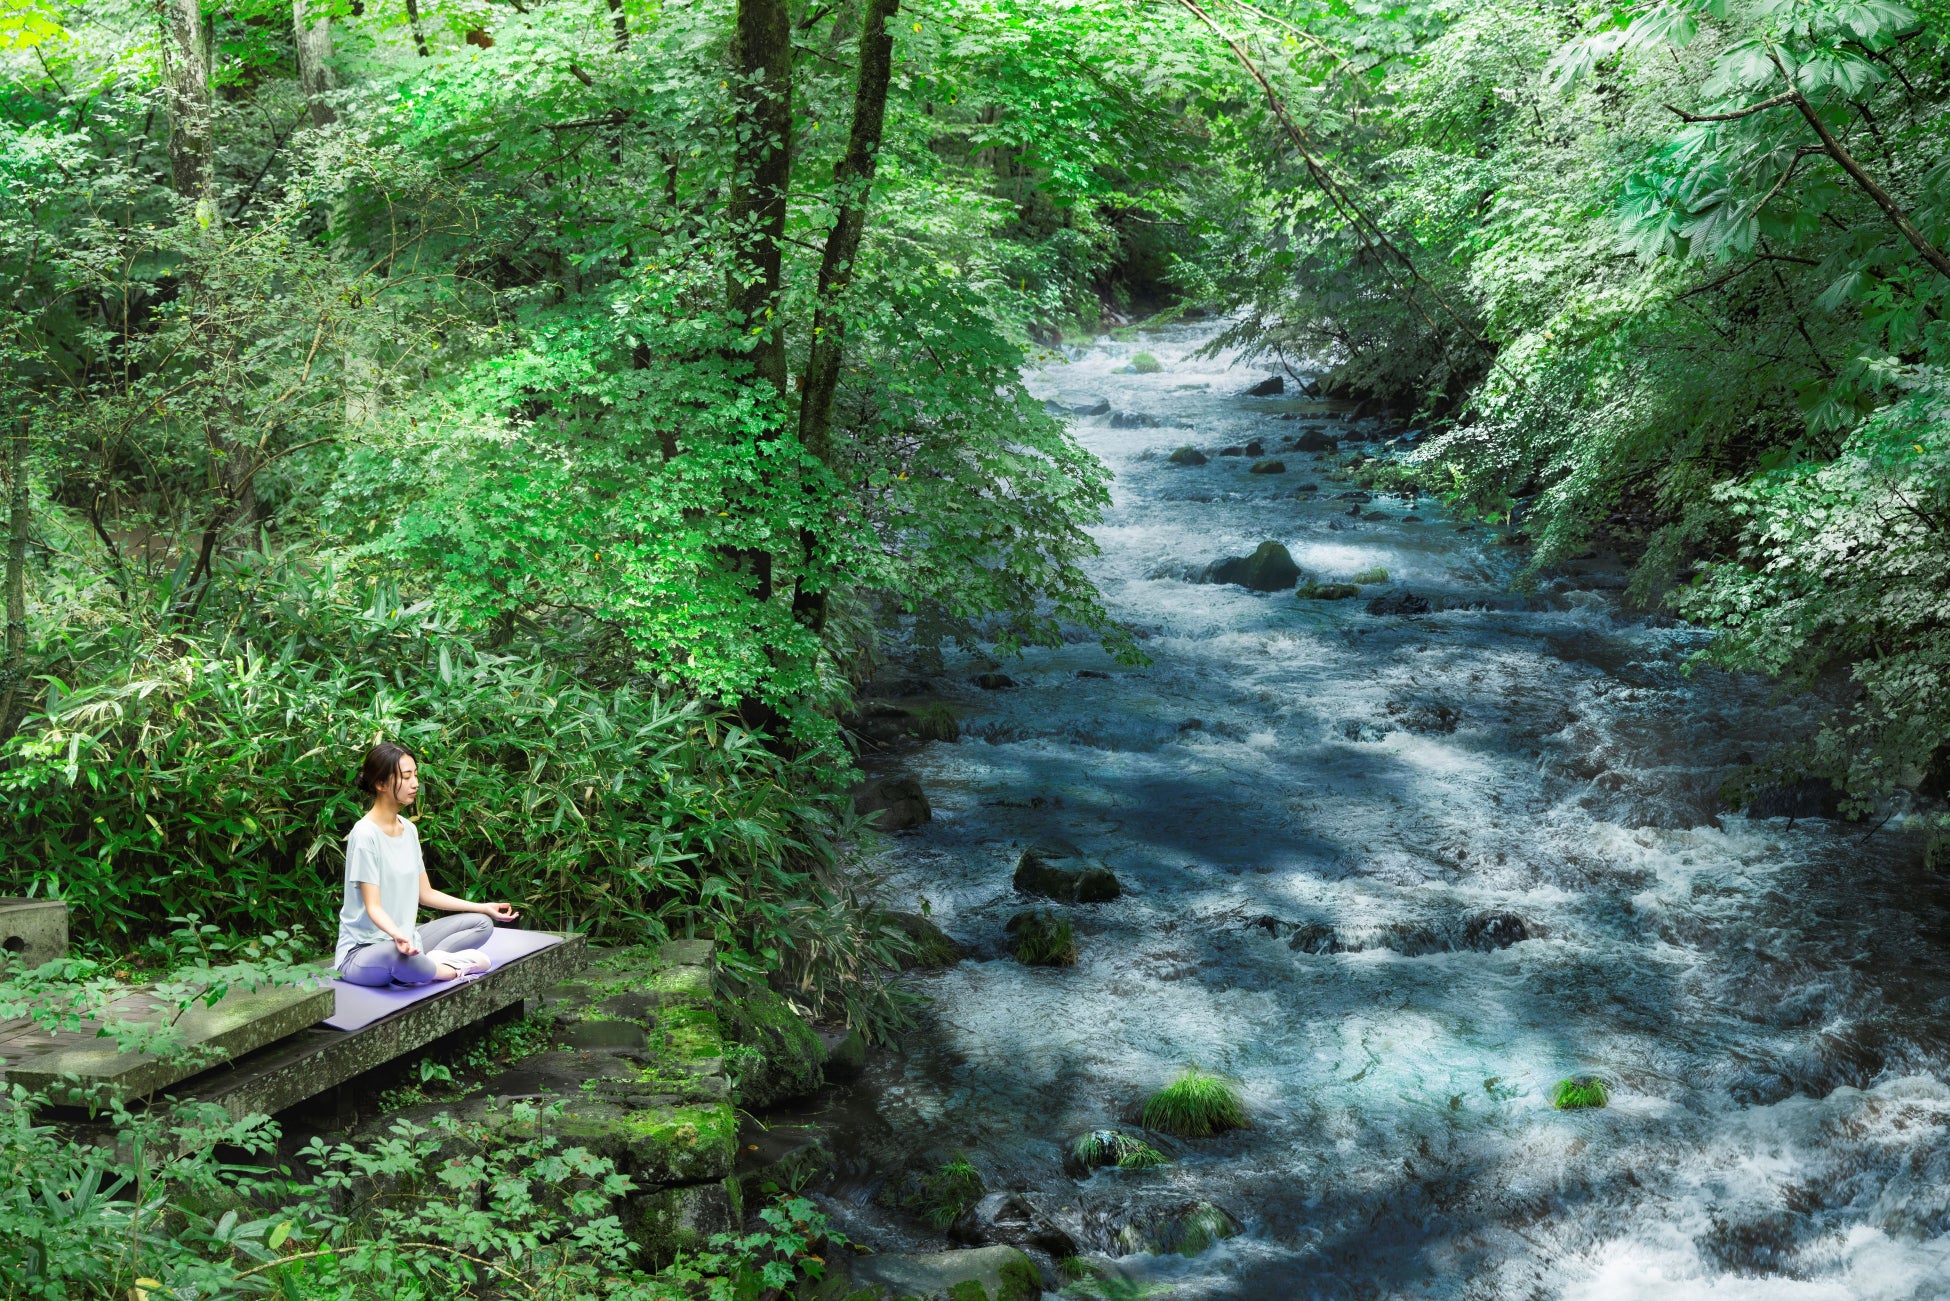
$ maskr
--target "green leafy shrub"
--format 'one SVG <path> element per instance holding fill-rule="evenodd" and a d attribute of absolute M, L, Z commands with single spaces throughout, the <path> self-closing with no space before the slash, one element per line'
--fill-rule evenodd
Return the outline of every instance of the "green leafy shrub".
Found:
<path fill-rule="evenodd" d="M 780 971 L 816 1005 L 831 995 L 864 1017 L 874 972 L 894 965 L 884 925 L 854 906 L 838 872 L 836 835 L 851 816 L 818 752 L 787 758 L 705 704 L 672 699 L 635 680 L 605 682 L 601 662 L 581 666 L 547 645 L 476 646 L 422 606 L 402 607 L 384 587 L 359 590 L 334 573 L 278 565 L 241 578 L 224 594 L 232 620 L 216 636 L 146 638 L 120 627 L 67 650 L 81 688 L 51 692 L 0 752 L 0 892 L 60 894 L 72 900 L 78 940 L 120 951 L 159 931 L 168 917 L 195 912 L 227 931 L 257 933 L 302 920 L 329 943 L 342 884 L 342 837 L 363 810 L 350 781 L 365 748 L 380 736 L 400 740 L 419 755 L 424 784 L 415 816 L 434 882 L 462 897 L 515 900 L 529 923 L 633 939 L 670 934 L 710 935 L 733 968 Z"/>
<path fill-rule="evenodd" d="M 1248 1121 L 1236 1085 L 1227 1078 L 1191 1066 L 1172 1082 L 1152 1095 L 1142 1108 L 1140 1122 L 1148 1128 L 1183 1137 L 1206 1137 L 1234 1129 L 1247 1127 Z"/>
<path fill-rule="evenodd" d="M 1606 1107 L 1610 1096 L 1609 1086 L 1603 1080 L 1595 1077 L 1577 1076 L 1559 1081 L 1552 1090 L 1551 1103 L 1554 1108 L 1561 1110 Z"/>
<path fill-rule="evenodd" d="M 1067 918 L 1056 918 L 1046 913 L 1022 913 L 1011 919 L 1007 929 L 1015 936 L 1013 952 L 1016 959 L 1024 965 L 1068 967 L 1075 966 L 1078 959 L 1078 948 L 1071 921 Z"/>

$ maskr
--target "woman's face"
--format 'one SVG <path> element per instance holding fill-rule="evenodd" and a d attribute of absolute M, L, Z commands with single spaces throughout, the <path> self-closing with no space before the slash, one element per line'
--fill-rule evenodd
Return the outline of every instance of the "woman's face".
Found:
<path fill-rule="evenodd" d="M 393 797 L 401 807 L 410 806 L 416 798 L 419 781 L 416 761 L 410 756 L 402 756 L 395 771 L 391 786 Z"/>

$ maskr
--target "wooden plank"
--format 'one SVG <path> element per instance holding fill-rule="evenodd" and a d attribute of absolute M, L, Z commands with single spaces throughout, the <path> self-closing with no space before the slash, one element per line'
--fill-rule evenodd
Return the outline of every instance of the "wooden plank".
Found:
<path fill-rule="evenodd" d="M 522 999 L 538 996 L 581 970 L 588 959 L 586 937 L 567 933 L 560 944 L 526 955 L 440 995 L 409 1004 L 398 1012 L 353 1032 L 316 1027 L 238 1058 L 171 1091 L 176 1097 L 218 1103 L 237 1119 L 252 1114 L 275 1114 L 490 1016 Z"/>
<path fill-rule="evenodd" d="M 315 1025 L 333 1013 L 335 999 L 331 988 L 308 985 L 232 991 L 213 1005 L 196 1004 L 176 1021 L 178 1041 L 191 1052 L 164 1058 L 141 1052 L 122 1052 L 108 1038 L 56 1035 L 51 1045 L 6 1067 L 6 1082 L 66 1099 L 77 1077 L 83 1094 L 101 1088 L 124 1101 L 141 1098 L 211 1067 L 213 1053 L 220 1060 L 236 1058 Z M 160 1020 L 174 1010 L 138 992 L 116 1004 L 116 1014 L 134 1021 Z"/>

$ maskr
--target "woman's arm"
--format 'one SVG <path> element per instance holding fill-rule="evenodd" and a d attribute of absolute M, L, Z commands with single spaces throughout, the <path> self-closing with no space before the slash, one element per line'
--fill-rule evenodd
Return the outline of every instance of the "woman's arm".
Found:
<path fill-rule="evenodd" d="M 429 875 L 423 871 L 419 883 L 419 902 L 421 906 L 451 912 L 470 912 L 486 914 L 501 920 L 513 920 L 520 914 L 505 902 L 476 903 L 460 899 L 435 889 L 431 884 Z"/>
<path fill-rule="evenodd" d="M 379 888 L 375 882 L 358 882 L 361 899 L 368 918 L 372 924 L 392 939 L 402 955 L 411 956 L 420 952 L 409 934 L 403 933 L 381 906 Z"/>

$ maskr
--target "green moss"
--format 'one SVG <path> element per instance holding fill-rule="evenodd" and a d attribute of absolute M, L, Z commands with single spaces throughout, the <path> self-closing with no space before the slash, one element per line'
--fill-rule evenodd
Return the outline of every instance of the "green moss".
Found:
<path fill-rule="evenodd" d="M 1310 580 L 1300 586 L 1296 594 L 1299 600 L 1339 600 L 1355 597 L 1360 594 L 1359 586 L 1352 583 L 1320 583 Z"/>
<path fill-rule="evenodd" d="M 1149 374 L 1160 373 L 1163 368 L 1161 364 L 1155 356 L 1147 352 L 1141 352 L 1134 356 L 1131 363 L 1131 367 L 1134 372 L 1141 374 Z"/>
<path fill-rule="evenodd" d="M 1024 1258 L 1018 1256 L 1002 1264 L 1000 1272 L 1000 1287 L 996 1301 L 1038 1301 L 1042 1294 L 1042 1280 L 1037 1270 Z"/>
<path fill-rule="evenodd" d="M 992 1301 L 987 1291 L 980 1281 L 971 1279 L 953 1285 L 948 1292 L 949 1301 Z"/>
<path fill-rule="evenodd" d="M 704 1250 L 715 1235 L 735 1232 L 743 1218 L 742 1192 L 735 1178 L 711 1183 L 656 1190 L 631 1200 L 625 1228 L 648 1264 L 665 1264 L 680 1253 Z"/>
<path fill-rule="evenodd" d="M 1014 955 L 1023 965 L 1071 967 L 1077 963 L 1078 949 L 1071 922 L 1067 918 L 1057 919 L 1045 913 L 1024 913 L 1012 918 L 1008 928 L 1015 936 Z"/>
<path fill-rule="evenodd" d="M 725 1036 L 717 1013 L 708 1007 L 682 1006 L 667 1009 L 659 1014 L 656 1022 L 660 1037 L 652 1042 L 659 1042 L 671 1056 L 679 1060 L 696 1060 L 723 1057 L 725 1049 Z"/>
<path fill-rule="evenodd" d="M 1229 1079 L 1191 1067 L 1147 1101 L 1141 1115 L 1141 1123 L 1149 1128 L 1184 1137 L 1204 1137 L 1247 1126 L 1248 1122 L 1236 1086 Z"/>
<path fill-rule="evenodd" d="M 914 733 L 919 739 L 952 742 L 958 740 L 960 733 L 960 723 L 951 708 L 944 704 L 934 704 L 920 707 L 912 711 Z"/>
<path fill-rule="evenodd" d="M 1357 573 L 1352 578 L 1352 583 L 1365 585 L 1374 584 L 1385 584 L 1390 581 L 1389 574 L 1385 568 L 1376 566 Z"/>
<path fill-rule="evenodd" d="M 1609 1104 L 1609 1088 L 1605 1081 L 1595 1077 L 1577 1076 L 1559 1081 L 1552 1091 L 1551 1102 L 1553 1107 L 1562 1110 L 1592 1108 L 1603 1108 Z"/>
<path fill-rule="evenodd" d="M 634 1177 L 640 1182 L 688 1182 L 722 1178 L 730 1173 L 735 1154 L 737 1124 L 735 1111 L 728 1103 L 650 1108 L 623 1114 L 618 1124 L 626 1140 Z"/>
<path fill-rule="evenodd" d="M 727 1036 L 743 1049 L 736 1064 L 728 1061 L 735 1075 L 740 1104 L 748 1109 L 768 1107 L 786 1099 L 812 1094 L 824 1084 L 822 1065 L 824 1050 L 816 1033 L 781 995 L 761 985 L 742 997 L 724 1002 Z"/>

